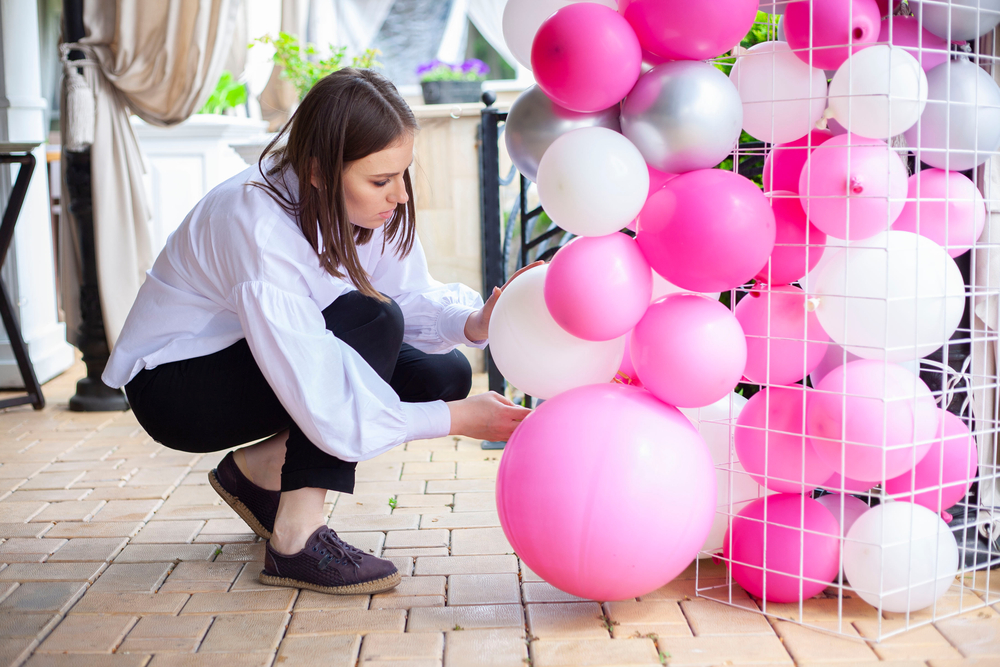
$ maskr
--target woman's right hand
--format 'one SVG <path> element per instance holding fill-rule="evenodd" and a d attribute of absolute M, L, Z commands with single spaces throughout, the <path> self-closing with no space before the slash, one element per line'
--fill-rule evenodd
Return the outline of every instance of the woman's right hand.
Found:
<path fill-rule="evenodd" d="M 461 400 L 447 402 L 451 415 L 451 426 L 450 435 L 461 435 L 476 439 L 492 441 L 506 441 L 518 425 L 532 410 L 515 405 L 505 397 L 493 392 L 475 395 Z"/>

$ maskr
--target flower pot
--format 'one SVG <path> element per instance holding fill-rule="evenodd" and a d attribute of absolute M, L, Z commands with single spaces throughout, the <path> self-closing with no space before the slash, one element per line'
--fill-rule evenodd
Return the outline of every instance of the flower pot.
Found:
<path fill-rule="evenodd" d="M 476 81 L 439 80 L 441 81 L 424 81 L 420 83 L 425 104 L 467 103 L 480 101 L 482 82 Z"/>

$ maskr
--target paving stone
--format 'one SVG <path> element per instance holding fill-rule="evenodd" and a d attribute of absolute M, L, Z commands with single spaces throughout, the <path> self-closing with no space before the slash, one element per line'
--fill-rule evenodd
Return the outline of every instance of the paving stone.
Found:
<path fill-rule="evenodd" d="M 301 590 L 295 602 L 294 611 L 316 611 L 336 609 L 367 609 L 371 596 L 365 595 L 330 595 L 307 590 Z"/>
<path fill-rule="evenodd" d="M 937 600 L 933 606 L 910 613 L 909 618 L 911 623 L 921 621 L 930 621 L 950 615 L 975 611 L 980 611 L 993 618 L 1000 618 L 991 608 L 986 606 L 983 600 L 972 591 L 965 589 L 960 592 L 958 588 L 953 586 L 947 593 Z M 883 617 L 893 620 L 905 620 L 908 615 L 901 613 L 883 612 Z"/>
<path fill-rule="evenodd" d="M 199 648 L 199 653 L 214 652 L 225 652 L 229 653 L 276 650 L 280 642 L 290 615 L 284 612 L 264 612 L 262 613 L 234 614 L 225 614 L 217 616 Z"/>
<path fill-rule="evenodd" d="M 420 515 L 340 515 L 332 517 L 329 523 L 330 527 L 339 533 L 356 532 L 383 531 L 418 529 L 420 521 Z M 349 543 L 351 538 L 345 537 Z"/>
<path fill-rule="evenodd" d="M 215 544 L 238 543 L 251 543 L 256 542 L 258 538 L 255 533 L 248 529 L 243 533 L 217 534 L 212 534 L 203 532 L 196 537 L 193 542 L 196 544 L 207 543 Z"/>
<path fill-rule="evenodd" d="M 440 632 L 424 632 L 420 633 L 390 634 L 371 634 L 364 637 L 360 653 L 360 661 L 361 665 L 382 661 L 441 660 L 444 649 L 444 634 Z"/>
<path fill-rule="evenodd" d="M 198 520 L 221 519 L 238 519 L 238 515 L 228 506 L 218 505 L 176 505 L 161 508 L 156 511 L 155 518 L 161 520 Z"/>
<path fill-rule="evenodd" d="M 460 492 L 455 494 L 454 512 L 464 512 L 477 511 L 496 512 L 496 500 L 495 493 L 491 492 Z"/>
<path fill-rule="evenodd" d="M 456 472 L 456 463 L 447 461 L 429 461 L 425 462 L 407 462 L 403 463 L 401 479 L 404 480 L 417 478 L 426 480 L 439 479 L 454 479 Z"/>
<path fill-rule="evenodd" d="M 424 557 L 416 560 L 415 575 L 485 574 L 514 573 L 518 571 L 516 556 L 494 555 L 478 556 Z"/>
<path fill-rule="evenodd" d="M 878 658 L 866 643 L 852 640 L 861 638 L 850 623 L 839 624 L 830 621 L 818 622 L 811 624 L 828 631 L 823 633 L 819 630 L 786 621 L 774 621 L 774 628 L 788 652 L 799 665 L 809 662 L 830 661 L 851 662 L 870 661 Z M 847 636 L 834 636 L 834 631 Z"/>
<path fill-rule="evenodd" d="M 165 544 L 161 545 L 141 544 L 126 546 L 114 561 L 118 563 L 129 563 L 152 562 L 169 560 L 176 561 L 201 561 L 212 560 L 220 546 L 215 544 Z"/>
<path fill-rule="evenodd" d="M 532 604 L 526 606 L 527 626 L 531 635 L 540 639 L 610 639 L 609 630 L 605 625 L 603 611 L 599 604 L 593 602 L 579 603 Z"/>
<path fill-rule="evenodd" d="M 95 617 L 87 615 L 69 615 L 64 618 L 38 648 L 38 652 L 59 653 L 63 652 L 82 653 L 110 653 L 118 646 L 137 619 L 130 616 L 107 616 Z"/>
<path fill-rule="evenodd" d="M 0 501 L 0 514 L 6 523 L 18 523 L 27 521 L 36 515 L 46 507 L 47 503 L 38 501 L 19 502 L 8 500 Z"/>
<path fill-rule="evenodd" d="M 418 548 L 447 547 L 449 543 L 449 530 L 404 530 L 402 531 L 389 531 L 386 535 L 384 545 L 386 549 L 393 548 Z"/>
<path fill-rule="evenodd" d="M 431 480 L 427 482 L 426 494 L 440 494 L 464 492 L 495 492 L 495 479 L 459 479 L 457 480 Z"/>
<path fill-rule="evenodd" d="M 134 521 L 146 521 L 151 517 L 153 512 L 162 502 L 158 500 L 111 500 L 93 517 L 92 521 L 97 522 L 111 521 L 115 522 Z"/>
<path fill-rule="evenodd" d="M 680 605 L 695 636 L 760 634 L 773 636 L 774 632 L 764 616 L 755 611 L 743 610 L 710 600 L 699 599 L 680 602 Z"/>
<path fill-rule="evenodd" d="M 15 612 L 21 613 L 30 612 L 65 612 L 83 593 L 87 587 L 85 582 L 57 582 L 48 581 L 23 583 L 18 587 L 0 603 L 0 613 Z"/>
<path fill-rule="evenodd" d="M 482 479 L 495 480 L 497 475 L 499 465 L 499 461 L 458 461 L 456 479 Z"/>
<path fill-rule="evenodd" d="M 149 593 L 109 593 L 91 590 L 73 608 L 71 614 L 124 614 L 137 615 L 160 614 L 176 615 L 187 601 L 189 596 L 185 594 Z"/>
<path fill-rule="evenodd" d="M 899 661 L 912 660 L 921 662 L 931 658 L 944 659 L 950 658 L 962 659 L 962 654 L 955 648 L 946 643 L 929 645 L 909 644 L 873 644 L 871 647 L 875 654 L 883 661 Z"/>
<path fill-rule="evenodd" d="M 397 503 L 396 508 L 402 508 L 447 507 L 454 503 L 454 496 L 451 494 L 421 494 L 398 494 L 395 496 Z"/>
<path fill-rule="evenodd" d="M 17 581 L 21 582 L 40 581 L 92 581 L 97 577 L 104 565 L 103 563 L 15 563 L 0 571 L 0 581 Z"/>
<path fill-rule="evenodd" d="M 500 525 L 498 515 L 495 511 L 473 512 L 421 514 L 420 529 L 435 528 L 439 529 L 472 528 L 494 527 Z"/>
<path fill-rule="evenodd" d="M 499 554 L 514 554 L 513 549 L 508 542 L 501 528 L 468 528 L 452 530 L 451 555 L 476 555 Z"/>
<path fill-rule="evenodd" d="M 937 644 L 948 645 L 948 640 L 931 624 L 927 624 L 916 626 L 911 622 L 908 627 L 906 621 L 890 621 L 882 618 L 881 624 L 877 621 L 854 621 L 852 624 L 861 637 L 880 641 L 881 645 L 930 645 Z"/>
<path fill-rule="evenodd" d="M 243 534 L 249 531 L 246 522 L 241 519 L 209 519 L 202 532 L 217 535 L 236 535 Z"/>
<path fill-rule="evenodd" d="M 234 591 L 266 590 L 274 588 L 260 583 L 259 576 L 263 568 L 263 563 L 246 563 L 229 590 Z"/>
<path fill-rule="evenodd" d="M 81 500 L 92 492 L 88 489 L 54 489 L 52 490 L 19 490 L 15 491 L 5 500 L 16 502 L 28 502 L 37 501 L 46 502 L 69 501 Z"/>
<path fill-rule="evenodd" d="M 177 653 L 154 654 L 152 661 L 145 667 L 219 667 L 220 659 L 220 653 L 197 653 L 193 654 Z M 274 655 L 270 652 L 261 652 L 259 653 L 226 653 L 224 659 L 225 667 L 270 667 Z"/>
<path fill-rule="evenodd" d="M 176 484 L 189 472 L 190 468 L 177 466 L 166 466 L 168 467 L 146 468 L 142 468 L 131 478 L 127 484 L 129 486 L 146 486 L 162 484 L 171 485 Z"/>
<path fill-rule="evenodd" d="M 25 490 L 65 489 L 78 480 L 84 477 L 85 472 L 79 471 L 71 471 L 67 472 L 49 473 L 43 472 L 39 473 L 30 479 L 19 488 Z"/>
<path fill-rule="evenodd" d="M 226 561 L 241 562 L 264 561 L 265 543 L 262 542 L 251 544 L 229 544 L 223 545 L 221 553 L 216 557 L 215 562 Z"/>
<path fill-rule="evenodd" d="M 46 561 L 49 562 L 90 561 L 102 562 L 109 561 L 128 543 L 127 538 L 72 538 Z"/>
<path fill-rule="evenodd" d="M 803 601 L 801 619 L 799 614 L 800 610 L 797 603 L 782 604 L 772 603 L 767 603 L 767 614 L 778 617 L 806 623 L 814 623 L 838 618 L 838 609 L 842 618 L 848 621 L 876 620 L 878 616 L 877 610 L 859 598 L 845 597 L 840 602 L 835 598 L 814 598 Z"/>
<path fill-rule="evenodd" d="M 427 557 L 445 557 L 449 556 L 449 550 L 445 547 L 434 547 L 432 548 L 411 548 L 385 549 L 382 554 L 383 558 L 399 557 L 403 556 L 416 558 Z"/>
<path fill-rule="evenodd" d="M 457 574 L 449 576 L 448 587 L 448 606 L 465 605 L 507 604 L 520 602 L 520 593 L 519 582 L 517 574 Z"/>
<path fill-rule="evenodd" d="M 441 607 L 445 606 L 445 597 L 443 596 L 401 596 L 389 598 L 373 598 L 370 602 L 368 609 L 411 609 L 421 607 Z"/>
<path fill-rule="evenodd" d="M 288 636 L 301 635 L 348 634 L 354 635 L 385 632 L 402 633 L 406 622 L 406 612 L 402 610 L 371 610 L 336 609 L 327 611 L 296 611 L 293 615 L 287 631 Z"/>
<path fill-rule="evenodd" d="M 158 593 L 194 593 L 217 592 L 225 592 L 229 590 L 232 584 L 221 581 L 211 581 L 189 580 L 173 581 L 169 578 L 158 589 Z"/>
<path fill-rule="evenodd" d="M 355 667 L 362 639 L 360 635 L 323 635 L 319 636 L 286 636 L 282 642 L 274 664 L 284 667 L 314 667 L 316 663 L 316 656 L 322 656 L 322 666 L 327 667 Z"/>
<path fill-rule="evenodd" d="M 167 498 L 173 487 L 169 485 L 135 486 L 126 486 L 98 487 L 86 498 L 98 500 L 144 500 L 149 499 L 158 500 Z"/>
<path fill-rule="evenodd" d="M 190 543 L 205 525 L 206 521 L 158 521 L 154 520 L 147 523 L 130 542 L 134 544 L 153 543 Z"/>
<path fill-rule="evenodd" d="M 393 511 L 389 501 L 389 496 L 385 494 L 342 494 L 333 509 L 333 516 L 338 517 L 346 515 L 389 515 Z"/>
<path fill-rule="evenodd" d="M 419 577 L 404 577 L 396 587 L 390 591 L 375 595 L 374 598 L 408 597 L 425 595 L 432 596 L 445 596 L 447 579 L 443 576 L 421 576 Z"/>
<path fill-rule="evenodd" d="M 1000 621 L 995 617 L 980 618 L 977 614 L 944 619 L 935 623 L 935 626 L 948 641 L 953 646 L 966 658 L 1000 657 Z"/>
<path fill-rule="evenodd" d="M 524 609 L 519 605 L 484 605 L 482 606 L 470 606 L 435 608 L 419 608 L 411 610 L 407 625 L 407 632 L 432 631 L 445 631 L 452 630 L 457 626 L 464 629 L 481 628 L 524 628 Z"/>
<path fill-rule="evenodd" d="M 926 664 L 930 667 L 996 667 L 996 661 L 992 658 L 965 658 L 963 659 L 931 659 Z M 884 666 L 886 663 L 882 663 Z"/>
<path fill-rule="evenodd" d="M 34 638 L 55 619 L 60 618 L 54 613 L 28 613 L 17 611 L 10 611 L 4 610 L 0 615 L 0 643 L 4 643 L 15 637 L 27 637 Z"/>
<path fill-rule="evenodd" d="M 298 589 L 272 587 L 272 590 L 224 593 L 195 593 L 182 610 L 182 614 L 253 613 L 275 611 L 290 611 Z"/>
<path fill-rule="evenodd" d="M 92 538 L 115 537 L 129 537 L 137 533 L 143 525 L 141 522 L 59 522 L 50 531 L 46 533 L 46 537 L 61 538 L 88 537 Z"/>
<path fill-rule="evenodd" d="M 355 493 L 362 494 L 384 494 L 388 497 L 396 496 L 399 494 L 419 494 L 423 492 L 426 483 L 419 480 L 395 480 L 393 481 L 358 481 L 355 485 Z"/>
<path fill-rule="evenodd" d="M 541 582 L 544 580 L 533 572 L 523 561 L 519 561 L 519 565 L 522 579 L 522 582 Z"/>
<path fill-rule="evenodd" d="M 560 590 L 545 582 L 526 582 L 521 585 L 523 601 L 527 603 L 554 602 L 573 602 L 588 601 Z"/>
<path fill-rule="evenodd" d="M 660 665 L 659 655 L 653 641 L 647 638 L 614 640 L 608 639 L 542 640 L 532 642 L 530 650 L 533 667 L 574 667 L 618 665 Z"/>
<path fill-rule="evenodd" d="M 705 667 L 719 665 L 783 665 L 792 666 L 793 662 L 779 638 L 774 636 L 750 635 L 743 636 L 663 637 L 657 639 L 656 644 L 659 650 L 668 656 L 668 664 L 672 667 Z"/>
<path fill-rule="evenodd" d="M 376 459 L 358 463 L 355 476 L 356 481 L 370 482 L 373 481 L 395 481 L 400 479 L 403 464 L 400 462 L 380 462 Z"/>
<path fill-rule="evenodd" d="M 638 602 L 634 601 L 617 601 L 604 603 L 602 607 L 606 616 L 612 623 L 612 637 L 617 638 L 627 638 L 657 636 L 691 636 L 691 630 L 677 602 L 673 601 L 658 600 Z"/>
<path fill-rule="evenodd" d="M 416 440 L 406 444 L 406 451 L 424 451 L 447 450 L 455 451 L 458 438 L 454 436 L 445 436 L 440 438 Z"/>
<path fill-rule="evenodd" d="M 528 657 L 523 628 L 492 629 L 453 631 L 446 634 L 444 661 L 444 667 L 523 667 Z"/>
<path fill-rule="evenodd" d="M 150 653 L 175 651 L 193 653 L 197 647 L 212 621 L 212 617 L 193 616 L 141 618 L 129 633 L 118 652 Z"/>
<path fill-rule="evenodd" d="M 98 580 L 91 588 L 91 592 L 154 592 L 163 582 L 172 565 L 171 563 L 111 563 Z"/>
<path fill-rule="evenodd" d="M 33 517 L 31 521 L 57 522 L 62 521 L 88 521 L 104 505 L 105 501 L 99 500 L 75 500 L 71 501 L 52 502 L 44 509 Z"/>
<path fill-rule="evenodd" d="M 4 538 L 23 537 L 39 537 L 47 533 L 53 524 L 31 523 L 0 523 L 0 539 Z M 4 508 L 0 504 L 0 512 Z"/>
<path fill-rule="evenodd" d="M 10 554 L 51 554 L 67 543 L 66 540 L 56 539 L 14 538 L 9 538 L 0 545 L 0 561 L 5 560 Z"/>
<path fill-rule="evenodd" d="M 345 539 L 352 545 L 358 548 L 373 554 L 378 555 L 382 552 L 382 547 L 385 540 L 385 533 L 372 531 L 374 532 L 353 532 Z"/>

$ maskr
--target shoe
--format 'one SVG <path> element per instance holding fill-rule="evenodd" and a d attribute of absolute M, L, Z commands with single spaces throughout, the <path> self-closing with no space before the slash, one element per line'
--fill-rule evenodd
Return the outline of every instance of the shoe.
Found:
<path fill-rule="evenodd" d="M 255 485 L 241 472 L 234 459 L 233 452 L 229 452 L 214 470 L 208 473 L 210 484 L 223 499 L 248 525 L 259 536 L 269 540 L 272 534 L 280 496 L 280 492 L 267 490 Z"/>
<path fill-rule="evenodd" d="M 268 585 L 301 588 L 329 594 L 347 595 L 380 593 L 390 590 L 399 584 L 401 576 L 394 564 L 390 561 L 375 557 L 341 540 L 335 532 L 327 526 L 321 526 L 309 537 L 302 551 L 292 555 L 281 554 L 274 550 L 269 541 L 266 546 L 264 567 L 259 576 L 260 583 Z"/>

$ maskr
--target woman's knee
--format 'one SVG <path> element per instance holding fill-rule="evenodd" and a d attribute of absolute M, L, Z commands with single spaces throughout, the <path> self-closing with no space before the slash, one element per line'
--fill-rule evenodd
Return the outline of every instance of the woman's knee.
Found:
<path fill-rule="evenodd" d="M 431 355 L 435 358 L 426 375 L 427 388 L 428 394 L 434 396 L 434 400 L 450 401 L 463 399 L 469 395 L 472 385 L 472 370 L 468 359 L 457 349 L 449 353 L 441 355 Z"/>
<path fill-rule="evenodd" d="M 404 321 L 402 311 L 396 302 L 387 296 L 385 301 L 366 296 L 355 290 L 341 296 L 323 311 L 326 328 L 339 337 L 359 329 L 369 331 L 374 328 L 378 329 L 388 338 L 398 338 L 402 340 Z"/>

